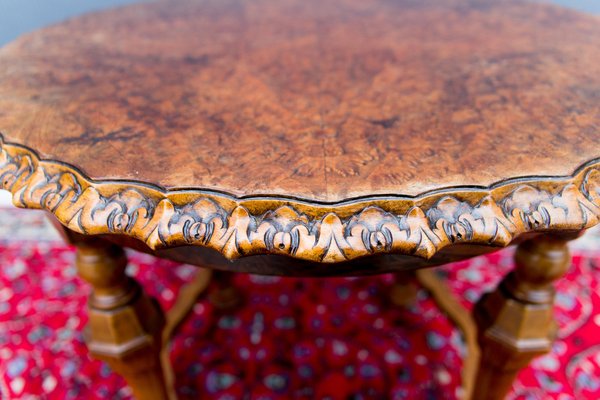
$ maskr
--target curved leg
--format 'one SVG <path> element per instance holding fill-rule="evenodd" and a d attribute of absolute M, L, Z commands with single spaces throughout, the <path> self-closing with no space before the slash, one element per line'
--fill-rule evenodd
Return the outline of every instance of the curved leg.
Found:
<path fill-rule="evenodd" d="M 390 290 L 389 297 L 392 304 L 401 307 L 409 307 L 415 303 L 419 285 L 429 292 L 440 309 L 454 323 L 464 336 L 467 347 L 467 356 L 463 363 L 462 377 L 463 399 L 470 399 L 477 371 L 477 364 L 479 360 L 479 349 L 477 345 L 477 337 L 475 325 L 467 311 L 453 295 L 442 279 L 438 278 L 433 269 L 418 269 L 420 270 L 396 273 L 394 277 L 395 281 Z"/>
<path fill-rule="evenodd" d="M 523 242 L 518 246 L 515 258 L 516 269 L 507 275 L 496 290 L 483 296 L 473 310 L 478 329 L 478 338 L 481 349 L 481 359 L 473 399 L 504 399 L 519 371 L 530 363 L 531 359 L 550 351 L 556 330 L 553 314 L 554 291 L 552 282 L 562 276 L 570 266 L 570 256 L 567 245 L 567 240 L 573 238 L 548 235 L 543 235 Z"/>
<path fill-rule="evenodd" d="M 162 333 L 162 343 L 165 344 L 169 343 L 172 337 L 176 332 L 177 329 L 192 309 L 200 296 L 207 288 L 211 279 L 212 271 L 208 269 L 201 269 L 199 268 L 194 279 L 189 283 L 183 286 L 178 293 L 175 303 L 166 314 L 166 323 Z M 171 365 L 169 355 L 168 346 L 164 345 L 161 354 L 162 365 L 164 370 L 165 380 L 170 399 L 176 399 L 177 395 L 175 389 L 175 374 Z"/>
<path fill-rule="evenodd" d="M 463 361 L 462 374 L 462 384 L 463 394 L 460 399 L 471 399 L 473 389 L 475 382 L 480 355 L 479 348 L 477 344 L 477 329 L 474 322 L 467 311 L 453 294 L 443 280 L 438 277 L 433 269 L 421 269 L 416 271 L 416 276 L 417 280 L 425 289 L 429 291 L 440 310 L 453 322 L 463 335 L 467 349 L 467 356 Z"/>
<path fill-rule="evenodd" d="M 76 243 L 78 249 L 76 262 L 80 276 L 92 285 L 93 290 L 88 303 L 89 321 L 86 331 L 86 341 L 91 354 L 95 357 L 107 362 L 113 370 L 123 376 L 132 389 L 136 398 L 142 400 L 167 399 L 167 394 L 159 356 L 161 348 L 161 331 L 164 324 L 164 317 L 157 303 L 145 295 L 139 284 L 125 274 L 126 258 L 123 250 L 118 246 L 95 239 L 86 239 Z"/>

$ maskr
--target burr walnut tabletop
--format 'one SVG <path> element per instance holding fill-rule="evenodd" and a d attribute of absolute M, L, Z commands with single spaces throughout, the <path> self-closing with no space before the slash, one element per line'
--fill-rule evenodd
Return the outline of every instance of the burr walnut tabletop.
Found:
<path fill-rule="evenodd" d="M 597 146 L 600 81 L 600 29 L 597 19 L 554 7 L 507 1 L 371 1 L 251 1 L 219 0 L 165 2 L 129 7 L 77 19 L 28 35 L 1 50 L 0 58 L 0 128 L 8 140 L 32 147 L 44 158 L 70 163 L 92 178 L 142 181 L 168 189 L 200 188 L 238 196 L 275 195 L 326 203 L 373 195 L 416 196 L 428 191 L 457 186 L 487 187 L 501 181 L 521 176 L 570 175 L 582 164 L 599 156 Z"/>
<path fill-rule="evenodd" d="M 600 28 L 599 19 L 552 6 L 513 1 L 271 1 L 161 1 L 80 17 L 26 36 L 0 50 L 0 130 L 2 134 L 1 185 L 13 192 L 16 205 L 48 210 L 73 231 L 90 234 L 121 234 L 142 242 L 153 251 L 188 245 L 198 262 L 220 264 L 221 268 L 288 274 L 366 273 L 407 267 L 404 261 L 330 267 L 291 267 L 287 261 L 245 261 L 233 266 L 197 250 L 206 246 L 230 259 L 259 254 L 285 255 L 312 262 L 338 263 L 377 253 L 417 256 L 410 266 L 433 265 L 485 251 L 471 247 L 443 250 L 451 244 L 462 242 L 478 246 L 504 246 L 528 232 L 586 228 L 598 222 L 600 173 L 595 162 L 600 155 Z"/>
<path fill-rule="evenodd" d="M 482 353 L 474 399 L 500 399 L 509 389 L 513 377 L 529 360 L 551 348 L 553 285 L 570 264 L 566 242 L 600 221 L 600 19 L 553 6 L 513 0 L 204 0 L 152 2 L 84 16 L 29 34 L 0 50 L 0 187 L 11 191 L 16 206 L 48 210 L 78 249 L 77 263 L 81 276 L 91 283 L 89 348 L 127 378 L 137 397 L 151 399 L 169 396 L 158 356 L 161 346 L 207 283 L 206 274 L 185 292 L 184 303 L 168 316 L 163 340 L 164 315 L 125 272 L 124 246 L 214 269 L 286 275 L 358 275 L 400 270 L 391 298 L 395 304 L 406 303 L 410 270 L 474 256 L 517 242 L 516 267 L 494 292 L 482 298 L 474 311 Z M 466 314 L 443 299 L 444 290 L 420 270 L 417 276 L 463 327 L 469 326 Z M 217 307 L 232 306 L 237 298 L 221 272 L 212 299 Z M 465 330 L 468 340 L 475 338 L 474 328 Z M 467 381 L 466 396 L 471 393 L 473 379 Z M 472 361 L 464 375 L 473 378 Z"/>

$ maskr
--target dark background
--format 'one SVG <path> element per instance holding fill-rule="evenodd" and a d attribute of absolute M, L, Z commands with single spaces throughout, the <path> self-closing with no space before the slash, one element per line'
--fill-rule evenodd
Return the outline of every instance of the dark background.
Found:
<path fill-rule="evenodd" d="M 0 0 L 0 46 L 5 44 L 22 34 L 40 27 L 57 22 L 76 15 L 91 11 L 108 8 L 124 4 L 138 2 L 134 0 Z M 545 0 L 545 1 L 563 5 L 586 12 L 600 14 L 600 0 Z"/>

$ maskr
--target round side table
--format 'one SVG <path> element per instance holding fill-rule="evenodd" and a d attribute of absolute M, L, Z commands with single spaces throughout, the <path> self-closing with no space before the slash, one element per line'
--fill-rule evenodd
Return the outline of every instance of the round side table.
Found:
<path fill-rule="evenodd" d="M 77 263 L 80 275 L 94 287 L 89 302 L 88 346 L 93 355 L 104 360 L 127 379 L 138 399 L 157 399 L 172 396 L 161 366 L 161 345 L 208 282 L 208 271 L 191 286 L 175 313 L 166 317 L 135 281 L 125 275 L 124 246 L 214 270 L 220 285 L 209 295 L 216 306 L 228 307 L 239 301 L 228 281 L 234 272 L 319 277 L 397 272 L 399 281 L 392 295 L 398 304 L 410 300 L 411 272 L 516 245 L 516 267 L 493 292 L 480 299 L 474 314 L 481 353 L 475 389 L 465 391 L 475 399 L 502 399 L 518 371 L 551 346 L 554 331 L 552 282 L 564 273 L 570 262 L 567 242 L 600 221 L 600 20 L 553 6 L 513 0 L 376 0 L 369 2 L 354 0 L 183 0 L 154 2 L 83 16 L 23 37 L 0 50 L 0 187 L 10 191 L 18 207 L 47 210 L 78 248 Z M 427 271 L 416 274 L 436 290 Z"/>

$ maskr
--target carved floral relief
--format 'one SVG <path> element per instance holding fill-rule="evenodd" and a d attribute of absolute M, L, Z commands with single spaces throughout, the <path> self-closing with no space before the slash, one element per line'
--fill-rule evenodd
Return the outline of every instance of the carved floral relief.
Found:
<path fill-rule="evenodd" d="M 398 197 L 388 211 L 378 205 L 377 198 L 361 200 L 359 211 L 342 218 L 329 205 L 329 212 L 324 212 L 323 206 L 316 204 L 309 208 L 314 214 L 300 212 L 289 199 L 280 199 L 280 205 L 260 214 L 252 214 L 247 206 L 253 199 L 237 200 L 229 196 L 198 191 L 186 194 L 187 202 L 175 201 L 178 192 L 165 192 L 138 182 L 92 182 L 75 169 L 63 164 L 39 160 L 33 151 L 0 141 L 0 187 L 12 192 L 14 204 L 21 207 L 44 209 L 54 214 L 60 222 L 75 231 L 87 234 L 125 234 L 141 240 L 153 249 L 183 245 L 205 246 L 214 249 L 230 259 L 257 254 L 282 254 L 301 259 L 328 263 L 345 261 L 378 253 L 397 253 L 429 258 L 444 247 L 456 243 L 472 243 L 505 247 L 522 232 L 589 228 L 600 221 L 600 165 L 590 165 L 573 176 L 552 181 L 546 178 L 525 183 L 509 182 L 476 195 L 468 189 L 461 191 L 454 188 L 445 194 L 436 194 L 436 201 Z M 402 213 L 392 212 L 399 209 L 407 210 Z"/>

